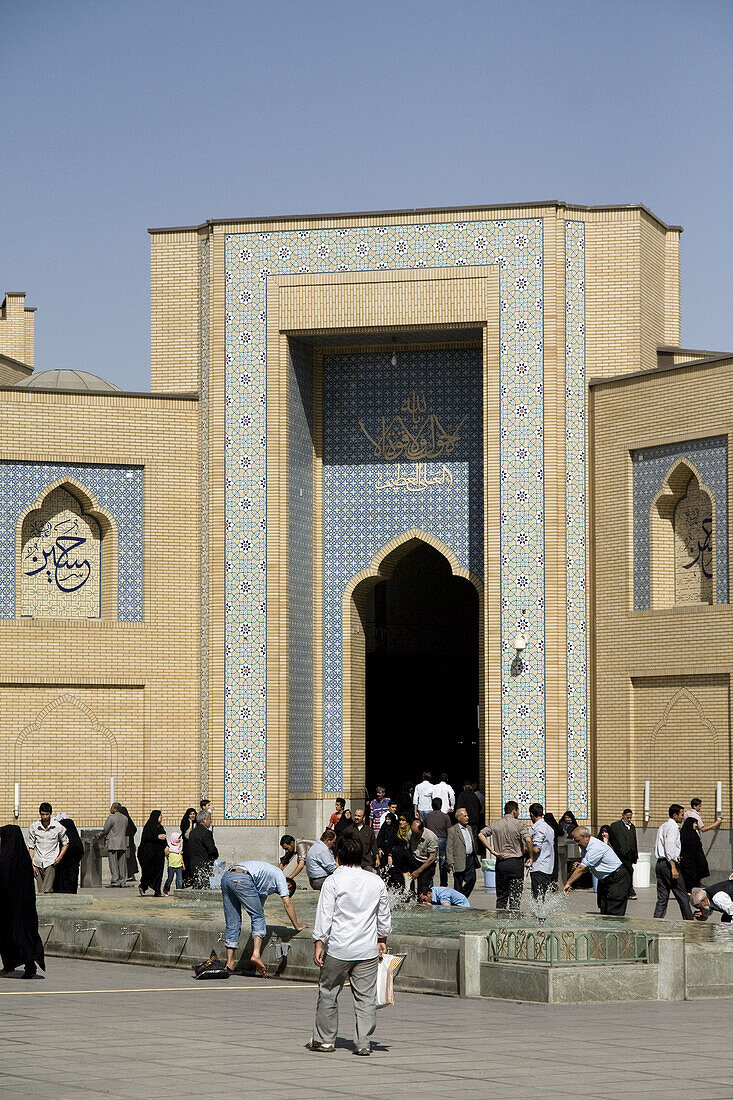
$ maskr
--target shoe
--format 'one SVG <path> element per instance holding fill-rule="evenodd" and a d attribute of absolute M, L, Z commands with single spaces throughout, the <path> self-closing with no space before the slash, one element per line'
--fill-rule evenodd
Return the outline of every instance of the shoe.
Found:
<path fill-rule="evenodd" d="M 37 967 L 34 962 L 30 962 L 25 964 L 24 973 L 22 977 L 26 979 L 30 979 L 34 977 L 37 973 Z"/>
<path fill-rule="evenodd" d="M 168 897 L 169 895 L 169 891 L 164 890 L 162 894 L 162 896 Z"/>
<path fill-rule="evenodd" d="M 140 887 L 138 887 L 139 896 L 141 897 L 145 897 L 146 895 L 146 890 Z"/>
<path fill-rule="evenodd" d="M 316 1052 L 330 1053 L 335 1051 L 335 1044 L 325 1044 L 311 1039 L 306 1045 L 309 1050 Z"/>
<path fill-rule="evenodd" d="M 372 1050 L 368 1047 L 366 1048 L 355 1048 L 352 1053 L 357 1056 L 370 1056 Z"/>
<path fill-rule="evenodd" d="M 638 900 L 638 896 L 634 890 L 632 890 L 630 894 L 628 896 L 628 900 Z"/>

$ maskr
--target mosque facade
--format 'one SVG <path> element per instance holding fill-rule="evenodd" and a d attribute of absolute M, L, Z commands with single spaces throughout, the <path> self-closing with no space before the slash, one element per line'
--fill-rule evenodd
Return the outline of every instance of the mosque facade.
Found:
<path fill-rule="evenodd" d="M 727 404 L 722 401 L 710 430 L 705 374 L 728 370 L 725 358 L 680 349 L 679 227 L 667 226 L 642 206 L 585 208 L 553 204 L 210 222 L 194 227 L 152 230 L 152 392 L 130 395 L 88 376 L 33 371 L 32 324 L 21 295 L 7 295 L 0 316 L 0 407 L 3 423 L 0 613 L 2 801 L 28 821 L 43 796 L 84 822 L 98 822 L 112 790 L 140 816 L 161 805 L 168 823 L 205 794 L 213 801 L 218 837 L 271 858 L 281 830 L 317 836 L 338 794 L 357 802 L 381 780 L 393 788 L 426 767 L 482 782 L 492 814 L 511 796 L 594 821 L 631 805 L 642 815 L 647 781 L 653 808 L 683 794 L 665 760 L 685 746 L 686 780 L 703 782 L 707 802 L 729 803 L 728 671 L 720 660 L 706 670 L 685 631 L 728 622 Z M 689 402 L 676 399 L 689 371 Z"/>

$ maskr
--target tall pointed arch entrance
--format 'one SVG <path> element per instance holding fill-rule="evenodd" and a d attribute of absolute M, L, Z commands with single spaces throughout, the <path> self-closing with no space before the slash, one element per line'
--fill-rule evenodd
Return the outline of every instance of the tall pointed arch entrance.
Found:
<path fill-rule="evenodd" d="M 433 537 L 417 531 L 379 555 L 373 571 L 354 580 L 345 593 L 344 711 L 344 761 L 351 797 L 358 797 L 363 787 L 371 796 L 377 784 L 385 785 L 394 794 L 405 780 L 413 780 L 424 770 L 447 771 L 455 785 L 467 778 L 479 780 L 482 700 L 481 587 L 458 563 L 450 552 Z"/>

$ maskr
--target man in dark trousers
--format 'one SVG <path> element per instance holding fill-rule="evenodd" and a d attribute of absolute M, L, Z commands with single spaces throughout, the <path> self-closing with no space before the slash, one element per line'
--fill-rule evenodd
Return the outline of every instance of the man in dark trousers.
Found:
<path fill-rule="evenodd" d="M 219 854 L 210 829 L 211 815 L 204 811 L 200 811 L 196 817 L 196 823 L 190 832 L 188 849 L 189 853 L 189 871 L 194 887 L 203 887 L 209 885 L 208 880 L 213 868 L 213 864 Z"/>
<path fill-rule="evenodd" d="M 610 825 L 610 840 L 612 846 L 622 863 L 628 869 L 632 884 L 628 898 L 637 899 L 633 886 L 633 876 L 634 866 L 638 859 L 638 849 L 635 825 L 632 820 L 633 814 L 632 809 L 628 808 L 623 810 L 621 818 Z"/>
<path fill-rule="evenodd" d="M 657 918 L 665 918 L 670 892 L 674 894 L 679 906 L 683 920 L 693 919 L 692 912 L 683 875 L 679 866 L 681 851 L 680 829 L 685 809 L 679 804 L 671 804 L 668 818 L 658 830 L 655 844 L 657 891 L 657 901 L 653 916 Z"/>
<path fill-rule="evenodd" d="M 459 808 L 455 811 L 456 823 L 448 831 L 446 854 L 446 861 L 454 876 L 454 888 L 468 898 L 473 890 L 476 880 L 476 868 L 478 864 L 475 836 L 468 823 L 468 816 L 465 808 Z"/>
<path fill-rule="evenodd" d="M 523 888 L 525 865 L 530 866 L 533 859 L 533 848 L 530 828 L 527 824 L 519 821 L 519 806 L 515 800 L 510 800 L 505 803 L 503 817 L 493 821 L 482 830 L 479 837 L 485 848 L 496 857 L 496 909 L 508 908 L 518 909 Z"/>

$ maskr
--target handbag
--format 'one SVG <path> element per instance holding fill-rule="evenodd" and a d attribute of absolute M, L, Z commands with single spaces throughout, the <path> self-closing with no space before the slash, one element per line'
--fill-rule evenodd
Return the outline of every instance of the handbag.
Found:
<path fill-rule="evenodd" d="M 221 979 L 228 979 L 231 973 L 213 949 L 208 960 L 199 964 L 193 966 L 194 978 L 198 980 Z"/>
<path fill-rule="evenodd" d="M 379 957 L 377 977 L 377 1008 L 383 1008 L 394 1004 L 394 993 L 393 982 L 406 958 L 404 954 L 398 955 L 384 954 Z"/>
<path fill-rule="evenodd" d="M 481 867 L 484 872 L 489 871 L 495 871 L 496 861 L 494 857 L 489 857 L 481 859 Z"/>

